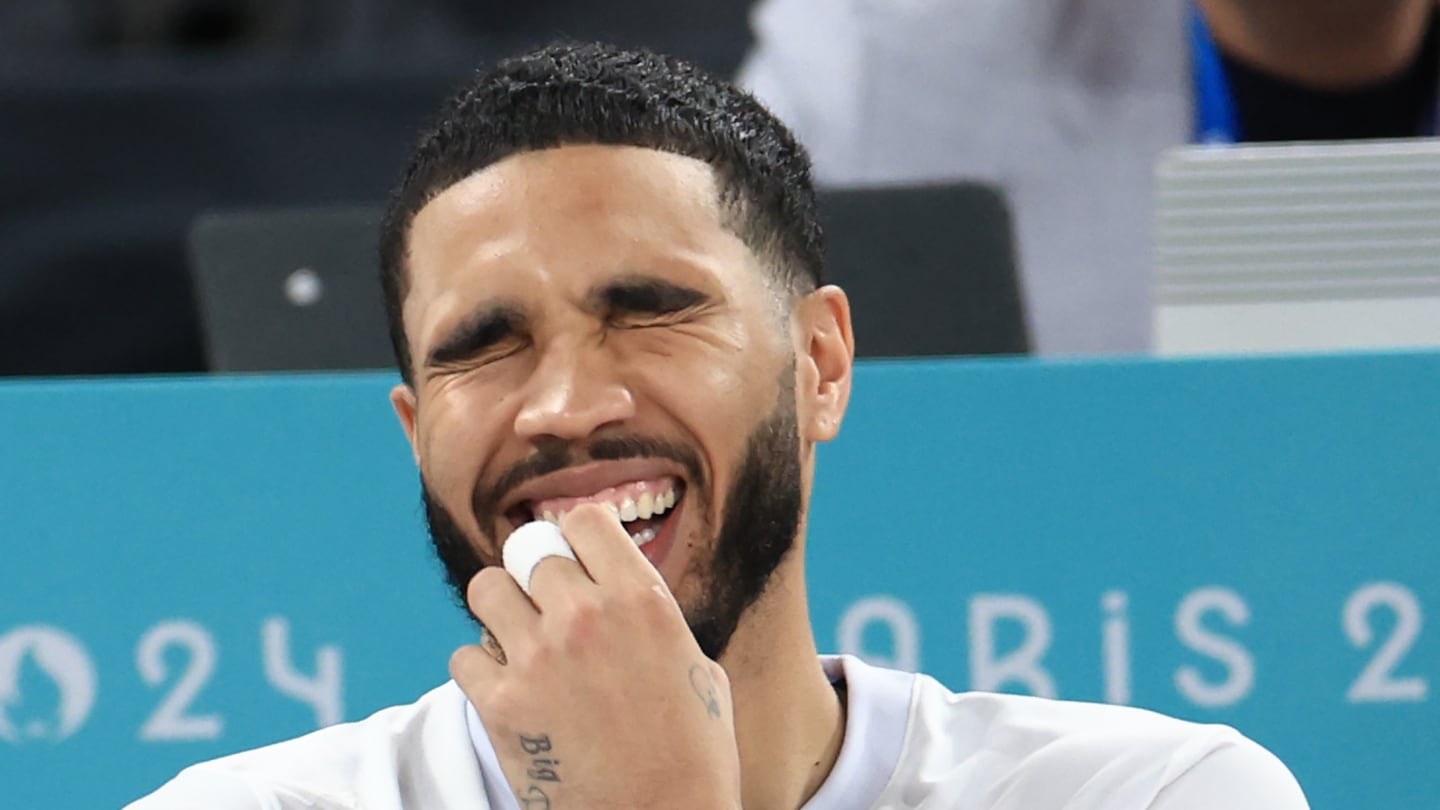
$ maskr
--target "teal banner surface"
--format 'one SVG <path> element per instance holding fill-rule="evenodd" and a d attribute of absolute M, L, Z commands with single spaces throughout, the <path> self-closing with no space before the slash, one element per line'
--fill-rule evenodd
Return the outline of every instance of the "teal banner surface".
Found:
<path fill-rule="evenodd" d="M 1440 354 L 1411 354 L 1203 361 L 947 361 L 862 364 L 842 438 L 821 450 L 808 551 L 815 626 L 821 648 L 930 672 L 955 689 L 989 689 L 1139 705 L 1196 720 L 1234 724 L 1289 763 L 1316 807 L 1440 807 L 1440 639 L 1425 618 L 1439 608 Z M 0 383 L 0 808 L 115 808 L 153 788 L 188 763 L 288 737 L 407 701 L 445 679 L 449 652 L 474 636 L 429 554 L 411 454 L 389 408 L 387 375 Z"/>

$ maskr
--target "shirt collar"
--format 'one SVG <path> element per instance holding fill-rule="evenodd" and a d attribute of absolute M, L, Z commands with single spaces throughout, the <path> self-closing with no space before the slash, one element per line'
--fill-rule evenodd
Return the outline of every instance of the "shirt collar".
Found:
<path fill-rule="evenodd" d="M 846 810 L 872 807 L 881 795 L 899 764 L 909 726 L 916 675 L 870 666 L 852 656 L 821 656 L 821 663 L 832 683 L 845 682 L 847 698 L 846 727 L 840 753 L 832 770 L 814 796 L 804 805 L 803 810 Z"/>

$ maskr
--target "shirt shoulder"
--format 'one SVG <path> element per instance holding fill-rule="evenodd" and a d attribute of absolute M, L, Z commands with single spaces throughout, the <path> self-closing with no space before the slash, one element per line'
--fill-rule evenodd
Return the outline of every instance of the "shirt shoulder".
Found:
<path fill-rule="evenodd" d="M 465 697 L 452 681 L 423 696 L 416 703 L 384 709 L 360 721 L 336 725 L 290 740 L 193 765 L 153 793 L 128 806 L 125 810 L 175 810 L 203 807 L 213 810 L 388 810 L 446 806 L 488 808 L 480 770 L 465 722 Z"/>
<path fill-rule="evenodd" d="M 932 679 L 923 676 L 917 686 L 904 751 L 881 805 L 920 810 L 964 808 L 972 810 L 1190 810 L 1225 806 L 1229 810 L 1304 810 L 1308 806 L 1292 775 L 1274 755 L 1228 726 L 1192 723 L 1138 708 L 1000 694 L 951 692 Z"/>

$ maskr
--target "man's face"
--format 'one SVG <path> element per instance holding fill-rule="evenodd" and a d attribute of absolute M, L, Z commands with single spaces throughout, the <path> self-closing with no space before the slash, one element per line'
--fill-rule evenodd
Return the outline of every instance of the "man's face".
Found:
<path fill-rule="evenodd" d="M 700 161 L 636 147 L 576 146 L 514 155 L 448 188 L 420 211 L 411 228 L 404 320 L 412 351 L 414 390 L 400 385 L 393 397 L 420 464 L 432 534 L 454 584 L 461 588 L 481 565 L 499 564 L 501 547 L 511 531 L 528 520 L 558 516 L 582 501 L 597 500 L 615 505 L 636 543 L 669 583 L 707 654 L 718 657 L 747 604 L 756 598 L 800 530 L 806 475 L 802 422 L 815 416 L 805 397 L 796 398 L 797 350 L 807 345 L 764 266 L 724 223 L 710 168 Z"/>

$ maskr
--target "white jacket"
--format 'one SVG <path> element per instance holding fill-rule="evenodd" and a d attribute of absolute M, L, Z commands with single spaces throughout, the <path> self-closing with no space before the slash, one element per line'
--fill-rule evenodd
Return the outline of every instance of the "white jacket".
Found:
<path fill-rule="evenodd" d="M 1139 709 L 995 694 L 952 694 L 932 678 L 870 667 L 849 656 L 823 659 L 832 680 L 845 680 L 849 702 L 844 742 L 836 766 L 804 810 L 1276 810 L 1305 810 L 1307 804 L 1289 771 L 1273 756 L 1229 727 L 1191 724 Z M 330 727 L 290 741 L 192 766 L 152 795 L 129 806 L 129 810 L 518 810 L 482 725 L 459 687 L 450 681 L 410 705 L 385 709 L 362 721 Z"/>

